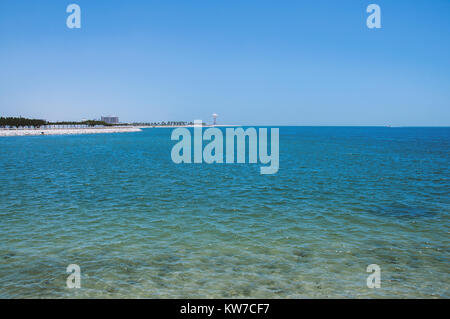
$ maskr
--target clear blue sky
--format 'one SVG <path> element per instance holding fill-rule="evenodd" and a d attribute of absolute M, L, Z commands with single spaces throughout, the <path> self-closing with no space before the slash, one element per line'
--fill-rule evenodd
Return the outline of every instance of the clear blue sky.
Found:
<path fill-rule="evenodd" d="M 0 115 L 42 118 L 50 120 L 79 120 L 83 118 L 98 118 L 102 115 L 118 115 L 122 121 L 203 120 L 211 121 L 210 114 L 219 113 L 219 123 L 258 125 L 450 125 L 450 0 L 373 0 L 369 1 L 349 0 L 268 1 L 260 0 L 125 1 L 103 0 L 0 0 Z M 366 27 L 366 7 L 373 2 L 379 4 L 382 11 L 382 29 L 372 31 Z M 66 28 L 66 6 L 71 3 L 78 3 L 82 10 L 82 29 Z"/>

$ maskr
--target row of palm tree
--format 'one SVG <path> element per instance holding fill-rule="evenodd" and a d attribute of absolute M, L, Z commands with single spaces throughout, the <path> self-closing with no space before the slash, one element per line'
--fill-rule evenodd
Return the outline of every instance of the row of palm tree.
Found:
<path fill-rule="evenodd" d="M 54 122 L 47 122 L 47 125 L 78 125 L 97 126 L 97 125 L 104 126 L 112 126 L 112 124 L 107 123 L 103 121 L 93 120 L 88 120 L 79 122 L 74 121 L 70 121 Z"/>
<path fill-rule="evenodd" d="M 20 117 L 0 117 L 0 127 L 33 127 L 38 128 L 42 126 L 49 125 L 76 125 L 99 126 L 97 125 L 106 126 L 110 126 L 112 125 L 102 121 L 94 120 L 89 120 L 78 122 L 74 121 L 70 121 L 50 122 L 45 120 L 39 119 L 31 119 Z M 180 126 L 193 125 L 193 122 L 179 121 L 163 121 L 159 122 L 133 123 L 133 125 L 142 126 Z M 123 123 L 121 125 L 127 125 L 129 124 Z"/>
<path fill-rule="evenodd" d="M 166 121 L 162 121 L 160 122 L 155 122 L 137 123 L 133 123 L 133 125 L 140 126 L 180 126 L 193 125 L 193 122 L 179 121 L 170 121 L 164 122 Z"/>

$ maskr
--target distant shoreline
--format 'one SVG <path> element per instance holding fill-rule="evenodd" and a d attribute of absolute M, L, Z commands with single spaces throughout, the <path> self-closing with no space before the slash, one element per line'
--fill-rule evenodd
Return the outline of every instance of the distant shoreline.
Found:
<path fill-rule="evenodd" d="M 243 125 L 231 125 L 233 124 L 228 125 L 224 124 L 208 125 L 199 126 L 195 125 L 191 124 L 193 125 L 157 125 L 151 126 L 153 125 L 143 126 L 139 126 L 139 128 L 182 128 L 186 128 L 201 127 L 205 128 L 216 127 L 238 127 Z"/>
<path fill-rule="evenodd" d="M 145 128 L 164 128 L 197 127 L 193 125 L 173 126 L 165 125 L 157 125 L 153 126 L 122 126 L 82 128 L 52 128 L 50 129 L 46 128 L 39 129 L 41 128 L 30 129 L 14 128 L 6 129 L 0 128 L 0 137 L 21 136 L 29 136 L 52 135 L 65 135 L 88 134 L 116 133 L 138 132 Z M 239 125 L 203 125 L 202 128 L 217 127 L 230 127 L 241 126 Z"/>
<path fill-rule="evenodd" d="M 90 128 L 65 128 L 43 129 L 0 129 L 0 137 L 17 136 L 26 136 L 49 135 L 63 135 L 86 134 L 91 134 L 114 133 L 118 133 L 137 132 L 141 131 L 141 128 L 133 126 L 131 128 L 130 126 L 124 127 L 117 126 L 113 127 L 106 127 L 100 128 L 96 127 Z"/>

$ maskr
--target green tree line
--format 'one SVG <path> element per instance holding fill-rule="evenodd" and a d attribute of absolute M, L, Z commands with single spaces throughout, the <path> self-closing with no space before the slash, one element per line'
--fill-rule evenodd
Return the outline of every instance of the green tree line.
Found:
<path fill-rule="evenodd" d="M 0 127 L 7 127 L 5 126 L 13 127 L 17 127 L 32 126 L 38 128 L 45 125 L 81 125 L 95 126 L 97 125 L 110 126 L 112 125 L 102 121 L 89 120 L 80 122 L 71 121 L 57 122 L 49 122 L 45 120 L 39 119 L 31 119 L 20 117 L 0 117 Z"/>
<path fill-rule="evenodd" d="M 0 126 L 18 127 L 27 126 L 32 126 L 39 127 L 45 125 L 46 125 L 47 121 L 40 119 L 31 119 L 19 117 L 0 117 Z"/>

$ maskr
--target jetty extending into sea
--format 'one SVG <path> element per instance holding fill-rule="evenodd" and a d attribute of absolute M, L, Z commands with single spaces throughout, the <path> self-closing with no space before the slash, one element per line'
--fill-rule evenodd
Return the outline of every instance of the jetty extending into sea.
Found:
<path fill-rule="evenodd" d="M 13 136 L 21 136 L 44 135 L 61 135 L 84 134 L 90 134 L 113 133 L 117 133 L 138 132 L 142 130 L 138 127 L 132 126 L 107 126 L 103 127 L 87 127 L 79 128 L 75 127 L 65 128 L 16 128 L 0 129 L 0 137 Z"/>

